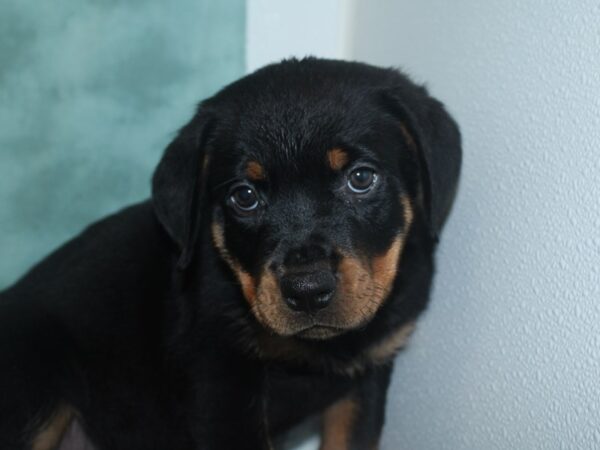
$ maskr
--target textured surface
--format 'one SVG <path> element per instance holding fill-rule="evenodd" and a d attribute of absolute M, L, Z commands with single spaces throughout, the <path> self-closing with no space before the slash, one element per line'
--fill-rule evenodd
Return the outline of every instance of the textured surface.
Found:
<path fill-rule="evenodd" d="M 390 399 L 383 449 L 600 449 L 600 76 L 600 5 L 595 1 L 466 1 L 425 0 L 418 2 L 381 1 L 374 10 L 367 1 L 358 1 L 353 47 L 354 57 L 385 65 L 401 65 L 420 80 L 427 80 L 434 94 L 445 100 L 463 127 L 465 157 L 464 174 L 456 207 L 443 237 L 433 302 L 406 353 L 399 357 Z"/>
<path fill-rule="evenodd" d="M 31 264 L 94 219 L 149 194 L 149 178 L 163 148 L 177 130 L 191 115 L 197 101 L 242 74 L 244 70 L 245 0 L 181 0 L 175 6 L 160 0 L 115 1 L 71 0 L 58 2 L 13 1 L 0 2 L 0 188 L 0 289 L 8 285 Z"/>

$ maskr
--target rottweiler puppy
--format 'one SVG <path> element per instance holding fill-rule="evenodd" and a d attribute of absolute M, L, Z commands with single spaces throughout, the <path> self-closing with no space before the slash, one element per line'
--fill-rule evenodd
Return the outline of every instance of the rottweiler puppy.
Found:
<path fill-rule="evenodd" d="M 212 450 L 260 450 L 272 448 L 270 439 L 312 414 L 323 413 L 322 450 L 377 449 L 394 355 L 404 344 L 429 299 L 436 243 L 453 201 L 461 163 L 460 133 L 441 103 L 398 71 L 357 63 L 309 58 L 275 63 L 241 79 L 201 103 L 194 116 L 169 145 L 153 177 L 152 198 L 99 221 L 49 256 L 0 296 L 0 449 L 55 449 L 69 423 L 77 421 L 97 450 L 201 449 Z"/>

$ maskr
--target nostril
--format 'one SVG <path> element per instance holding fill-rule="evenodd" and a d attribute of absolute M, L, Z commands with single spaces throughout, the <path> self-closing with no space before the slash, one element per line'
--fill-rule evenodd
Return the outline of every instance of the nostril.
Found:
<path fill-rule="evenodd" d="M 333 296 L 334 291 L 331 291 L 312 298 L 310 302 L 310 309 L 314 311 L 322 309 L 328 306 Z"/>
<path fill-rule="evenodd" d="M 292 297 L 284 296 L 286 304 L 290 307 L 291 310 L 298 311 L 304 310 L 299 299 Z"/>
<path fill-rule="evenodd" d="M 336 281 L 334 276 L 329 270 L 309 273 L 288 275 L 281 280 L 281 286 L 283 297 L 290 308 L 296 311 L 313 311 L 322 309 L 329 304 L 333 296 L 336 285 Z"/>

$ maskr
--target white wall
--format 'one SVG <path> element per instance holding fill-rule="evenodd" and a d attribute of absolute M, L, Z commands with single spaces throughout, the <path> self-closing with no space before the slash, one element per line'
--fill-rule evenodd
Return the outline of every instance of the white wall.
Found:
<path fill-rule="evenodd" d="M 458 119 L 464 133 L 464 173 L 456 207 L 444 234 L 438 258 L 439 267 L 431 307 L 424 316 L 408 350 L 398 358 L 382 448 L 389 450 L 538 449 L 600 449 L 600 180 L 600 5 L 594 0 L 514 0 L 510 1 L 384 0 L 332 0 L 300 2 L 269 0 L 249 0 L 248 23 L 248 68 L 294 53 L 342 57 L 404 67 L 417 81 L 426 81 L 434 95 L 443 100 Z"/>
<path fill-rule="evenodd" d="M 309 55 L 332 58 L 340 58 L 346 53 L 349 42 L 347 24 L 351 22 L 347 19 L 352 13 L 353 2 L 341 0 L 247 0 L 247 46 L 246 59 L 248 71 L 252 71 L 268 63 L 292 56 L 301 57 Z"/>
<path fill-rule="evenodd" d="M 600 449 L 600 4 L 595 0 L 500 1 L 464 0 L 376 1 L 358 1 L 351 53 L 358 59 L 382 65 L 400 65 L 420 80 L 426 80 L 433 93 L 447 103 L 463 129 L 465 162 L 457 205 L 442 239 L 434 297 L 409 350 L 399 357 L 389 404 L 389 415 L 384 442 L 384 449 Z"/>

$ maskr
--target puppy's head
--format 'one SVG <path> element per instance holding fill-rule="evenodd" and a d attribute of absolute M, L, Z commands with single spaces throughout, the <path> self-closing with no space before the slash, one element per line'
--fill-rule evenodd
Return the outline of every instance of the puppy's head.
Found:
<path fill-rule="evenodd" d="M 215 247 L 237 279 L 246 303 L 261 325 L 280 335 L 322 340 L 368 324 L 391 294 L 407 237 L 415 227 L 426 228 L 426 236 L 435 241 L 451 206 L 460 168 L 460 139 L 457 127 L 439 102 L 398 72 L 355 63 L 310 59 L 287 61 L 267 67 L 236 82 L 203 103 L 194 118 L 168 148 L 154 178 L 153 197 L 158 218 L 181 249 L 180 267 L 185 267 L 191 261 L 204 222 L 208 226 Z"/>

